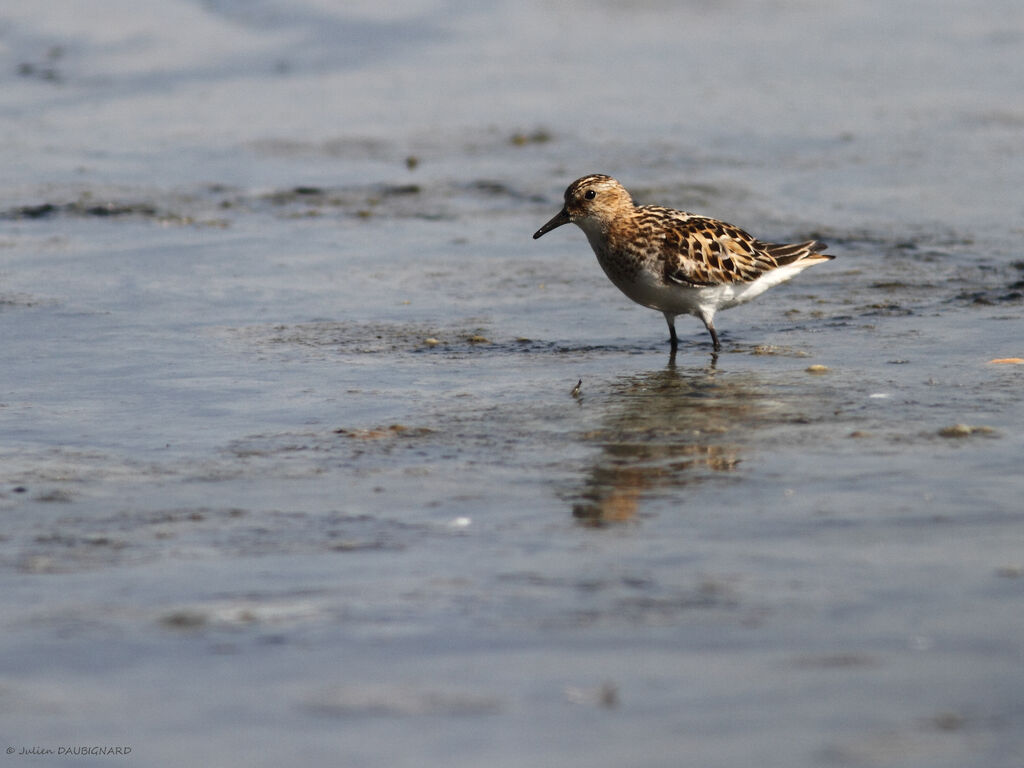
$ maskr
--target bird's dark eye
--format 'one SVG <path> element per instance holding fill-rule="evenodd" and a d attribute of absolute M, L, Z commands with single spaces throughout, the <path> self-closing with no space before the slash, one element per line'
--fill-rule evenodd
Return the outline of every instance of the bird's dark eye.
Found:
<path fill-rule="evenodd" d="M 594 199 L 597 193 L 592 189 L 590 189 L 585 192 L 584 197 L 585 199 L 590 200 Z"/>

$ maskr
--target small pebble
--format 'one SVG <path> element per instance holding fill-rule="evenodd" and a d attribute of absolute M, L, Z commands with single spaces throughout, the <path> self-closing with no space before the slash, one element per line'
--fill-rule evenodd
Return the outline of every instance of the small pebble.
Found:
<path fill-rule="evenodd" d="M 813 374 L 823 374 L 829 372 L 830 369 L 827 366 L 819 364 L 812 364 L 805 369 L 806 372 Z"/>

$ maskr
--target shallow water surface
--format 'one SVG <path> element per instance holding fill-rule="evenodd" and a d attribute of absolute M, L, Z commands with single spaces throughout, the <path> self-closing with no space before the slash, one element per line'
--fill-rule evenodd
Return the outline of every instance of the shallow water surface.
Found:
<path fill-rule="evenodd" d="M 964 10 L 917 3 L 741 3 L 464 4 L 160 3 L 104 1 L 86 18 L 73 3 L 43 20 L 29 3 L 13 3 L 0 33 L 7 184 L 0 199 L 0 316 L 5 363 L 0 398 L 1 713 L 12 762 L 65 765 L 59 746 L 131 746 L 131 757 L 91 755 L 92 763 L 249 765 L 454 766 L 586 765 L 701 766 L 1020 766 L 1024 745 L 1022 646 L 1024 256 L 1021 252 L 1020 60 L 1024 21 L 1018 5 L 993 1 Z M 662 316 L 631 304 L 604 279 L 581 232 L 566 227 L 535 243 L 529 236 L 558 209 L 565 184 L 591 170 L 616 174 L 638 199 L 717 215 L 773 241 L 824 237 L 837 258 L 716 319 L 724 349 L 715 359 L 700 321 L 679 318 L 680 351 L 670 356 Z"/>

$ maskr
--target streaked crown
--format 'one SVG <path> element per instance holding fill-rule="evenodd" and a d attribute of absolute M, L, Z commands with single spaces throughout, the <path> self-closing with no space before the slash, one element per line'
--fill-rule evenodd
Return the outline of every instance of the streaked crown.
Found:
<path fill-rule="evenodd" d="M 580 178 L 570 184 L 564 193 L 565 207 L 572 220 L 578 223 L 584 219 L 606 220 L 614 217 L 624 210 L 630 210 L 635 206 L 632 198 L 626 189 L 613 177 L 603 174 L 591 174 Z"/>

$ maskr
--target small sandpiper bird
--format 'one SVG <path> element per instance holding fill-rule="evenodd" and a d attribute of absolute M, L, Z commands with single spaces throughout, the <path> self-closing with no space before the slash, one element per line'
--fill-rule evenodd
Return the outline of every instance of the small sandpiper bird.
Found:
<path fill-rule="evenodd" d="M 813 240 L 795 244 L 763 243 L 735 226 L 707 217 L 659 206 L 637 206 L 625 188 L 613 177 L 593 173 L 576 180 L 564 192 L 564 208 L 533 235 L 534 240 L 565 223 L 575 223 L 584 231 L 606 275 L 624 294 L 637 303 L 662 312 L 668 324 L 673 352 L 678 345 L 674 318 L 683 313 L 701 318 L 710 334 L 715 352 L 721 348 L 713 321 L 716 312 L 749 301 L 774 286 L 789 279 L 807 267 L 833 259 L 822 242 Z"/>

